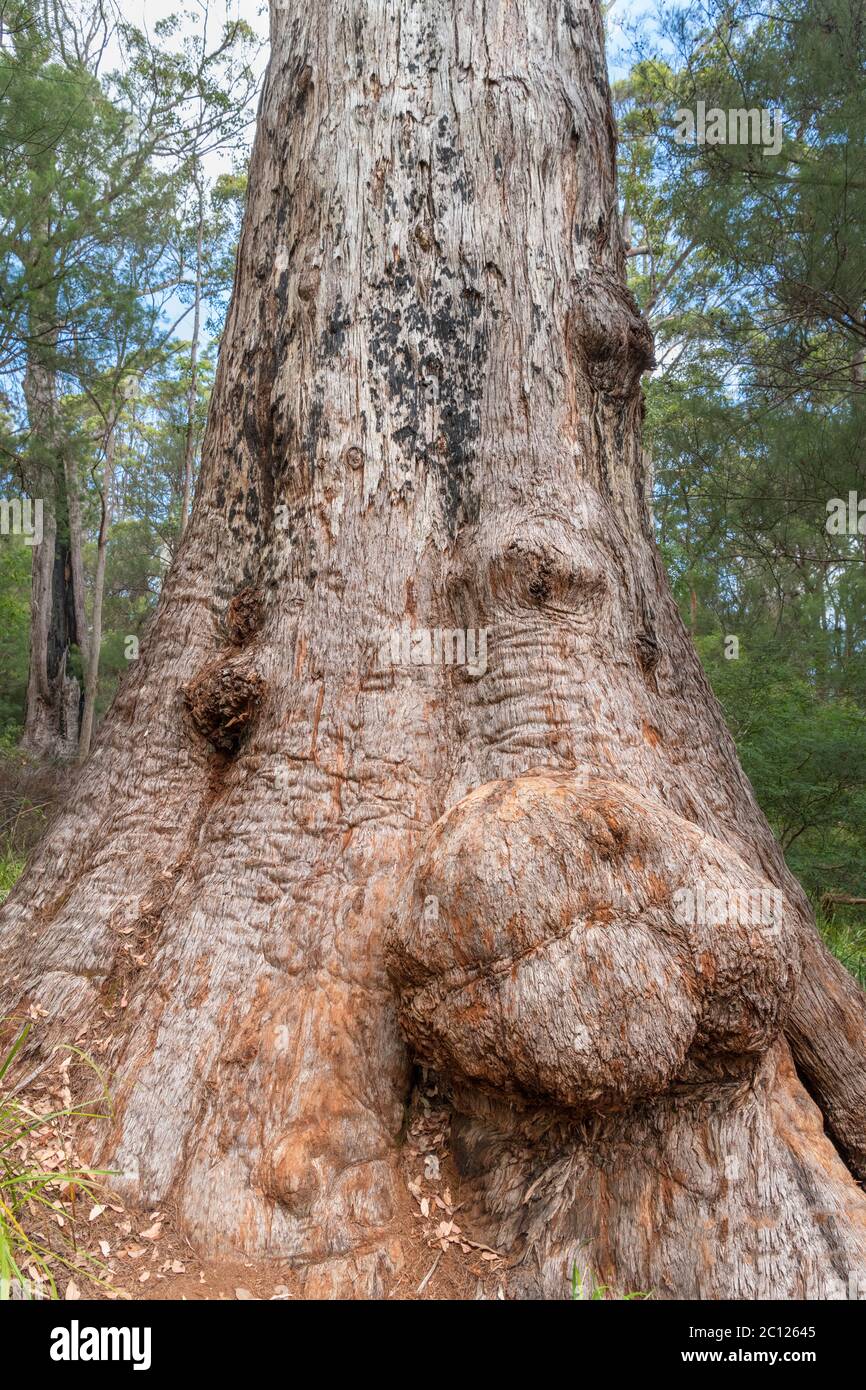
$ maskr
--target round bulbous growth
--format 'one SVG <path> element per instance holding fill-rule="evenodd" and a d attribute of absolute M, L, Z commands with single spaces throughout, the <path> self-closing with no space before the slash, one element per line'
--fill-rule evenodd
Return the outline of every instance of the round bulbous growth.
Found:
<path fill-rule="evenodd" d="M 482 786 L 453 807 L 432 829 L 406 876 L 389 930 L 389 967 L 399 992 L 402 1027 L 417 1056 L 447 1079 L 455 1111 L 454 1140 L 458 1159 L 479 1193 L 477 1219 L 516 1255 L 515 1287 L 530 1295 L 563 1296 L 574 1263 L 626 1290 L 682 1297 L 750 1296 L 819 1297 L 840 1269 L 866 1271 L 866 1203 L 821 1131 L 820 1117 L 798 1083 L 781 1033 L 800 970 L 795 933 L 785 927 L 790 910 L 785 898 L 725 845 L 642 792 L 607 777 L 540 771 Z M 837 1211 L 845 1229 L 820 1214 Z"/>

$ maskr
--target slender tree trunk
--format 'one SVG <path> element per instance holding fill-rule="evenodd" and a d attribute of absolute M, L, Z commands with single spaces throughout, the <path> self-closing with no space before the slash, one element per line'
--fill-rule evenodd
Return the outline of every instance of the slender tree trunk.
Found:
<path fill-rule="evenodd" d="M 851 381 L 856 390 L 862 390 L 866 381 L 866 342 L 858 345 L 853 355 L 851 366 Z M 866 314 L 858 322 L 858 326 L 861 332 L 866 333 Z"/>
<path fill-rule="evenodd" d="M 97 542 L 97 552 L 94 585 L 92 620 L 85 677 L 84 701 L 79 748 L 79 762 L 84 762 L 89 755 L 93 730 L 95 706 L 98 684 L 102 631 L 102 615 L 108 536 L 111 519 L 111 502 L 113 485 L 117 415 L 110 419 L 105 441 L 102 488 L 100 495 L 100 521 Z"/>
<path fill-rule="evenodd" d="M 193 468 L 195 455 L 195 424 L 198 384 L 198 363 L 202 289 L 202 265 L 204 222 L 204 200 L 200 173 L 197 171 L 195 180 L 198 198 L 198 209 L 193 323 L 189 369 L 190 373 L 187 400 L 187 419 L 184 456 L 184 475 L 181 511 L 181 535 L 187 527 L 192 491 Z"/>
<path fill-rule="evenodd" d="M 30 432 L 30 459 L 26 478 L 33 497 L 41 501 L 43 510 L 42 541 L 33 548 L 30 614 L 30 661 L 22 747 L 41 756 L 71 758 L 78 747 L 80 683 L 67 667 L 71 646 L 81 645 L 83 605 L 80 520 L 77 493 L 67 488 L 67 469 L 73 466 L 66 459 L 59 423 L 56 381 L 53 366 L 41 360 L 36 350 L 28 363 L 23 384 Z"/>
<path fill-rule="evenodd" d="M 120 1168 L 128 1193 L 148 1205 L 171 1199 L 201 1244 L 293 1258 L 313 1295 L 380 1292 L 401 1256 L 393 1225 L 398 1155 L 413 1056 L 437 1067 L 453 1098 L 455 1145 L 475 1203 L 471 1218 L 511 1248 L 515 1290 L 560 1296 L 575 1262 L 624 1289 L 656 1288 L 662 1296 L 824 1296 L 839 1271 L 866 1271 L 866 1202 L 851 1173 L 865 1170 L 866 1017 L 863 994 L 819 942 L 806 903 L 764 821 L 670 593 L 651 534 L 640 432 L 640 375 L 652 359 L 650 335 L 627 291 L 615 185 L 615 138 L 597 3 L 315 0 L 276 7 L 233 301 L 223 341 L 195 505 L 142 656 L 115 700 L 68 808 L 2 913 L 5 1000 L 45 1007 L 58 1036 L 111 1037 L 116 1124 L 100 1159 Z M 739 903 L 769 892 L 774 911 L 754 923 Z"/>
<path fill-rule="evenodd" d="M 81 516 L 81 505 L 77 473 L 74 460 L 68 449 L 63 448 L 63 471 L 69 531 L 69 581 L 71 585 L 76 638 L 85 670 L 88 658 L 87 626 L 85 606 L 85 590 L 83 556 L 83 538 Z"/>

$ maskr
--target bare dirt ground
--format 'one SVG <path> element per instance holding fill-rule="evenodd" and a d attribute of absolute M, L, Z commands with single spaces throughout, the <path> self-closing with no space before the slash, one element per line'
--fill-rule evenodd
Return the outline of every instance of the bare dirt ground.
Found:
<path fill-rule="evenodd" d="M 297 1273 L 283 1262 L 202 1258 L 182 1232 L 171 1207 L 142 1211 L 132 1209 L 111 1192 L 110 1177 L 96 1176 L 70 1181 L 67 1176 L 86 1167 L 77 1148 L 82 1121 L 54 1113 L 79 1103 L 83 1078 L 92 1096 L 94 1073 L 76 1060 L 75 1054 L 61 1047 L 15 1097 L 33 1115 L 37 1125 L 16 1151 L 16 1162 L 59 1175 L 45 1190 L 48 1206 L 32 1204 L 25 1224 L 31 1234 L 58 1253 L 52 1268 L 60 1298 L 75 1300 L 291 1300 L 301 1297 Z M 432 1301 L 508 1298 L 505 1257 L 473 1238 L 464 1217 L 460 1183 L 448 1149 L 449 1114 L 432 1082 L 423 1082 L 415 1089 L 401 1165 L 402 1181 L 395 1232 L 403 1253 L 402 1267 L 384 1297 L 391 1300 Z M 99 1039 L 80 1039 L 80 1045 L 102 1050 Z M 28 1272 L 39 1287 L 40 1271 L 34 1264 Z M 28 1065 L 19 1068 L 27 1082 Z"/>

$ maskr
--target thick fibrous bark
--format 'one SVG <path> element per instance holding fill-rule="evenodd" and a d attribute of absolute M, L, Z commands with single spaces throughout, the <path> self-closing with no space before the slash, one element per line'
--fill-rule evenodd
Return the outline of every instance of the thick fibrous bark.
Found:
<path fill-rule="evenodd" d="M 524 1292 L 560 1293 L 575 1260 L 622 1287 L 655 1287 L 666 1296 L 800 1292 L 805 1261 L 819 1294 L 834 1272 L 863 1269 L 863 1199 L 793 1070 L 782 1029 L 848 1163 L 864 1162 L 866 1020 L 861 993 L 823 949 L 755 800 L 669 593 L 651 535 L 640 436 L 640 374 L 652 360 L 650 336 L 625 288 L 600 14 L 595 3 L 313 0 L 273 9 L 271 63 L 263 96 L 234 296 L 220 358 L 195 507 L 141 659 L 117 699 L 69 807 L 4 913 L 9 998 L 39 1001 L 64 1029 L 102 1009 L 114 1014 L 116 1125 L 104 1159 L 122 1167 L 129 1191 L 152 1204 L 173 1196 L 190 1231 L 209 1246 L 279 1253 L 299 1262 L 311 1293 L 377 1292 L 400 1255 L 392 1234 L 396 1162 L 412 1058 L 401 1036 L 453 1086 L 457 1142 L 483 1219 L 513 1245 Z M 673 896 L 705 876 L 732 890 L 781 892 L 784 908 L 774 930 L 681 923 Z M 754 1246 L 766 1224 L 776 1245 L 765 1258 Z"/>

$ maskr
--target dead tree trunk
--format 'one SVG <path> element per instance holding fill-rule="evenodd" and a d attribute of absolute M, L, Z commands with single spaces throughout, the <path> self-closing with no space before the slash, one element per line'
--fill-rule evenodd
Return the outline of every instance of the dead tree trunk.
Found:
<path fill-rule="evenodd" d="M 640 443 L 640 376 L 651 360 L 651 338 L 626 290 L 615 186 L 615 139 L 597 3 L 315 0 L 272 8 L 272 58 L 262 100 L 235 291 L 220 357 L 195 506 L 141 658 L 115 701 L 70 804 L 3 913 L 6 1001 L 44 1006 L 60 1034 L 112 1025 L 116 1127 L 106 1153 L 144 1203 L 175 1199 L 190 1232 L 208 1247 L 278 1253 L 296 1260 L 311 1294 L 380 1291 L 401 1255 L 393 1235 L 396 1160 L 413 1055 L 434 1064 L 453 1091 L 456 1142 L 483 1222 L 514 1251 L 516 1288 L 557 1296 L 575 1261 L 617 1286 L 677 1296 L 822 1295 L 835 1277 L 866 1270 L 866 1203 L 851 1175 L 866 1159 L 866 1013 L 862 994 L 824 949 L 757 804 L 669 592 L 651 534 Z M 776 893 L 770 921 L 742 921 L 741 894 Z M 723 898 L 707 921 L 704 887 Z"/>

